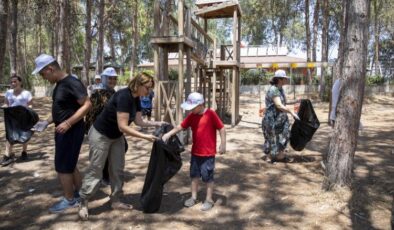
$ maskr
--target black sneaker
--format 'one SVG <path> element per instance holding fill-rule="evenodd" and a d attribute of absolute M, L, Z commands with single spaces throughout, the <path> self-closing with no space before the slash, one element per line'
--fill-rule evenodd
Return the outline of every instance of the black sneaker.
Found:
<path fill-rule="evenodd" d="M 24 161 L 28 159 L 28 157 L 26 151 L 22 151 L 21 156 L 19 159 L 22 161 Z"/>
<path fill-rule="evenodd" d="M 14 162 L 13 156 L 9 157 L 7 156 L 3 156 L 3 158 L 1 162 L 0 163 L 3 167 L 8 165 Z"/>

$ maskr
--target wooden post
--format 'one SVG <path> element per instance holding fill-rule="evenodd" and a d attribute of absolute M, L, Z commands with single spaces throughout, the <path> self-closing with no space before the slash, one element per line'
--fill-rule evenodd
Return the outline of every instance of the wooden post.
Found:
<path fill-rule="evenodd" d="M 160 113 L 161 111 L 159 107 L 161 104 L 161 96 L 159 90 L 160 92 L 160 84 L 159 63 L 159 47 L 155 45 L 153 48 L 154 48 L 154 73 L 156 81 L 155 88 L 156 96 L 155 94 L 154 107 L 155 107 L 154 114 L 155 120 L 157 121 L 161 120 Z M 159 21 L 160 15 L 160 2 L 157 0 L 154 3 L 154 36 L 158 36 L 160 29 L 160 25 Z"/>
<path fill-rule="evenodd" d="M 191 77 L 192 73 L 191 54 L 191 48 L 189 47 L 183 47 L 186 48 L 186 78 L 187 80 L 185 88 L 185 99 L 191 92 Z M 191 13 L 190 9 L 187 9 L 186 14 L 186 22 L 187 28 L 186 33 L 186 37 L 191 38 L 191 25 L 192 27 L 191 20 Z"/>
<path fill-rule="evenodd" d="M 217 80 L 216 71 L 214 71 L 213 74 L 213 76 L 211 80 L 212 82 L 212 109 L 216 111 L 217 110 L 216 97 Z"/>
<path fill-rule="evenodd" d="M 183 62 L 184 56 L 184 48 L 182 43 L 180 43 L 178 49 L 178 87 L 176 95 L 176 125 L 178 125 L 181 123 L 183 116 L 182 110 L 180 106 L 182 102 L 183 94 L 184 82 L 184 66 Z M 183 0 L 179 0 L 178 3 L 178 36 L 181 37 L 184 35 L 184 2 Z"/>
<path fill-rule="evenodd" d="M 237 91 L 237 66 L 233 66 L 232 77 L 233 80 L 232 85 L 232 98 L 231 113 L 232 113 L 231 120 L 231 124 L 233 128 L 236 124 L 237 112 L 236 106 L 237 102 Z M 238 33 L 237 28 L 237 10 L 238 9 L 234 8 L 233 17 L 233 39 L 232 43 L 233 49 L 233 56 L 236 61 L 237 59 L 237 37 Z"/>

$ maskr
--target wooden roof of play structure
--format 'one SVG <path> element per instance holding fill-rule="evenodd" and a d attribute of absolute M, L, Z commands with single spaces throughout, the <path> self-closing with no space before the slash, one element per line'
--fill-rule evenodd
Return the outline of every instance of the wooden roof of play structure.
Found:
<path fill-rule="evenodd" d="M 154 35 L 150 38 L 154 49 L 154 71 L 159 82 L 156 89 L 158 100 L 154 100 L 156 104 L 155 116 L 156 120 L 166 120 L 177 126 L 183 119 L 183 113 L 180 105 L 190 92 L 197 91 L 204 95 L 207 107 L 213 108 L 226 123 L 226 117 L 230 114 L 232 127 L 240 120 L 239 111 L 239 78 L 240 56 L 240 37 L 242 12 L 238 2 L 233 0 L 221 1 L 196 1 L 197 10 L 192 13 L 190 8 L 185 5 L 185 0 L 154 0 Z M 233 17 L 232 30 L 232 44 L 216 44 L 216 40 L 208 35 L 208 20 L 212 19 Z M 178 54 L 178 79 L 175 83 L 168 81 L 170 63 L 169 55 Z M 229 56 L 216 58 L 216 47 L 220 47 L 222 53 L 229 52 Z M 192 69 L 198 70 L 194 75 Z"/>
<path fill-rule="evenodd" d="M 200 0 L 195 2 L 196 5 L 199 9 L 193 13 L 197 16 L 205 19 L 222 18 L 229 18 L 233 17 L 234 13 L 234 10 L 236 10 L 238 18 L 242 16 L 242 12 L 240 7 L 238 1 L 232 0 L 222 1 L 224 0 Z"/>

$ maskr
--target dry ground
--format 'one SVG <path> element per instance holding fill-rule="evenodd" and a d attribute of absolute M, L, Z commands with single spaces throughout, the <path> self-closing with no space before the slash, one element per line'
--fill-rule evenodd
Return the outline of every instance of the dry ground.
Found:
<path fill-rule="evenodd" d="M 204 213 L 199 210 L 199 205 L 188 209 L 183 207 L 183 201 L 190 196 L 188 172 L 190 155 L 190 145 L 182 156 L 184 164 L 180 171 L 165 187 L 165 191 L 160 211 L 155 214 L 144 214 L 139 209 L 139 200 L 149 159 L 151 146 L 147 141 L 129 138 L 129 150 L 126 156 L 125 183 L 124 188 L 125 196 L 136 208 L 131 211 L 111 211 L 108 201 L 109 188 L 102 187 L 91 203 L 91 219 L 85 223 L 77 219 L 77 209 L 70 210 L 63 214 L 48 214 L 48 207 L 62 195 L 54 170 L 53 161 L 54 156 L 53 127 L 42 133 L 35 134 L 29 145 L 29 162 L 17 162 L 7 167 L 0 168 L 0 229 L 391 229 L 394 207 L 393 195 L 394 191 L 394 98 L 381 96 L 366 100 L 362 117 L 364 128 L 360 133 L 359 144 L 355 157 L 354 183 L 351 191 L 345 189 L 332 192 L 322 191 L 323 172 L 320 164 L 322 154 L 326 152 L 331 131 L 327 124 L 328 103 L 313 103 L 322 125 L 304 151 L 298 152 L 289 149 L 289 154 L 296 158 L 294 163 L 269 164 L 261 160 L 263 138 L 258 115 L 258 97 L 245 95 L 241 97 L 241 108 L 242 120 L 235 128 L 227 127 L 227 154 L 217 156 L 216 185 L 214 196 L 215 206 L 211 211 Z M 38 112 L 42 117 L 50 111 L 48 98 L 38 98 L 35 103 Z M 88 163 L 88 147 L 85 140 L 78 167 L 83 172 Z M 0 125 L 0 138 L 2 151 L 4 151 L 4 126 Z M 200 201 L 205 197 L 203 189 L 199 194 Z M 20 153 L 20 147 L 16 147 L 16 153 Z M 1 113 L 0 120 L 3 124 L 3 117 Z"/>

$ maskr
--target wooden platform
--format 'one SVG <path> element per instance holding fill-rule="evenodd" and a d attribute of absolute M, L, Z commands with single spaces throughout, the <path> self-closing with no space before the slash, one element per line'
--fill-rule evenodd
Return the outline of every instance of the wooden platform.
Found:
<path fill-rule="evenodd" d="M 235 61 L 213 61 L 213 68 L 230 68 L 230 69 L 235 66 L 237 67 L 241 66 L 239 64 L 239 62 Z"/>
<path fill-rule="evenodd" d="M 152 37 L 151 40 L 151 44 L 157 45 L 161 47 L 166 48 L 170 51 L 168 52 L 178 52 L 179 50 L 179 44 L 183 43 L 185 46 L 189 46 L 191 48 L 195 48 L 195 42 L 189 38 L 184 36 L 169 36 L 165 37 Z"/>

